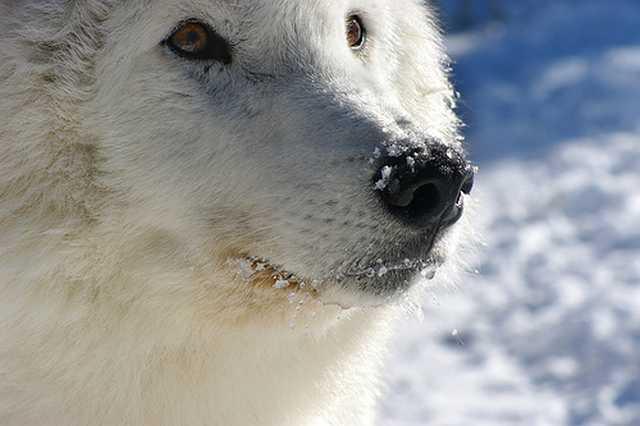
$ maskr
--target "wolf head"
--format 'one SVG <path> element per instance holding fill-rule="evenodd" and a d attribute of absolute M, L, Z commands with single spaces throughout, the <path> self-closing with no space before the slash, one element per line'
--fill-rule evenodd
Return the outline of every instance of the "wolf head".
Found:
<path fill-rule="evenodd" d="M 277 292 L 289 286 L 305 287 L 328 298 L 359 297 L 378 299 L 404 292 L 420 270 L 434 268 L 444 262 L 455 248 L 461 224 L 454 225 L 469 188 L 470 171 L 459 136 L 452 89 L 447 79 L 447 62 L 431 10 L 419 0 L 261 1 L 198 0 L 188 2 L 160 0 L 151 2 L 32 2 L 28 16 L 40 16 L 47 25 L 26 28 L 13 21 L 10 28 L 34 41 L 32 69 L 45 96 L 47 123 L 54 126 L 55 141 L 41 150 L 36 165 L 46 181 L 52 163 L 65 177 L 42 187 L 43 196 L 61 210 L 81 209 L 85 227 L 99 228 L 102 238 L 125 239 L 151 233 L 167 235 L 174 254 L 202 269 L 206 264 L 229 275 L 234 286 L 260 285 Z M 140 244 L 140 257 L 147 262 L 154 243 Z M 4 65 L 5 86 L 20 69 Z M 442 190 L 427 168 L 448 186 Z"/>

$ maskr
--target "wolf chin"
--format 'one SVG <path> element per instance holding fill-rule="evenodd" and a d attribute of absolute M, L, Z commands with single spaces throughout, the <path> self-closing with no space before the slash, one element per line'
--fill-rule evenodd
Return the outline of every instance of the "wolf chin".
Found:
<path fill-rule="evenodd" d="M 470 187 L 446 59 L 431 8 L 417 0 L 242 0 L 136 1 L 114 0 L 0 0 L 0 425 L 372 425 L 380 371 L 392 319 L 413 304 L 422 285 L 413 278 L 421 269 L 440 286 L 462 257 L 456 243 L 469 233 L 466 214 L 458 221 Z M 455 214 L 436 212 L 445 195 L 421 170 L 438 157 L 437 173 L 459 176 Z"/>

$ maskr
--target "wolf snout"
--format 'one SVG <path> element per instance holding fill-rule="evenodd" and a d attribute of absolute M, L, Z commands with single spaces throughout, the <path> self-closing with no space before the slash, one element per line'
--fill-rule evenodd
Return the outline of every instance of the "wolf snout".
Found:
<path fill-rule="evenodd" d="M 459 220 L 463 211 L 463 194 L 470 194 L 474 181 L 474 169 L 459 150 L 440 144 L 424 148 L 410 150 L 398 155 L 388 155 L 381 158 L 382 165 L 374 177 L 375 188 L 378 192 L 386 209 L 394 216 L 409 225 L 418 227 L 437 226 L 450 226 Z"/>

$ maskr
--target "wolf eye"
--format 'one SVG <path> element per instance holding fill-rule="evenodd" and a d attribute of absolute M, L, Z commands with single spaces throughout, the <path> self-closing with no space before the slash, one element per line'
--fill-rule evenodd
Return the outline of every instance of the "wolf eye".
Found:
<path fill-rule="evenodd" d="M 178 55 L 187 59 L 198 60 L 215 60 L 227 64 L 231 63 L 231 48 L 230 44 L 207 25 L 195 20 L 189 20 L 181 24 L 169 37 L 166 41 L 167 46 Z"/>
<path fill-rule="evenodd" d="M 349 47 L 354 50 L 360 50 L 364 46 L 366 39 L 366 33 L 363 25 L 360 18 L 356 15 L 352 15 L 347 18 L 346 23 L 346 36 Z"/>

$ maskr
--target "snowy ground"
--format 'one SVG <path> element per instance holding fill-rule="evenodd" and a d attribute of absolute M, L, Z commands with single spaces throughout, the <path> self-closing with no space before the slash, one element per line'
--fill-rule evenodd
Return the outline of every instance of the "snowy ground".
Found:
<path fill-rule="evenodd" d="M 486 246 L 480 250 L 476 273 L 460 284 L 460 291 L 441 290 L 428 296 L 424 305 L 425 321 L 407 319 L 398 325 L 397 341 L 386 371 L 390 387 L 380 409 L 380 426 L 459 425 L 640 425 L 640 2 L 636 0 L 584 0 L 542 1 L 512 2 L 504 24 L 449 38 L 449 45 L 456 61 L 455 76 L 463 96 L 462 112 L 469 124 L 468 137 L 473 157 L 480 165 L 476 196 L 480 199 Z"/>

